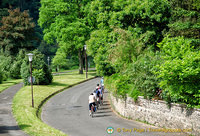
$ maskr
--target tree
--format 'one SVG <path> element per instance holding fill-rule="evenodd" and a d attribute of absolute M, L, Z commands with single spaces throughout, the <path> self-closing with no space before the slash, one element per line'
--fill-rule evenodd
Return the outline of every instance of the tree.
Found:
<path fill-rule="evenodd" d="M 162 40 L 163 36 L 162 32 L 168 28 L 167 23 L 168 25 L 170 14 L 171 16 L 171 10 L 170 6 L 166 0 L 135 0 L 137 1 L 129 0 L 124 1 L 118 0 L 95 0 L 90 3 L 85 11 L 87 15 L 86 19 L 93 31 L 91 33 L 90 38 L 87 42 L 89 52 L 94 58 L 97 68 L 98 73 L 108 73 L 104 71 L 107 67 L 113 67 L 117 72 L 121 71 L 118 69 L 126 69 L 125 65 L 129 65 L 132 61 L 133 57 L 140 55 L 141 51 L 149 47 L 153 47 L 153 49 L 156 49 L 156 43 Z M 111 58 L 110 60 L 107 58 Z"/>
<path fill-rule="evenodd" d="M 59 48 L 58 51 L 57 51 L 55 56 L 54 57 L 52 62 L 53 66 L 54 67 L 58 70 L 61 68 L 66 66 L 67 65 L 67 61 L 69 61 L 65 58 L 67 58 L 66 53 L 61 50 L 63 48 Z"/>
<path fill-rule="evenodd" d="M 8 9 L 4 8 L 1 9 L 0 7 L 0 21 L 4 16 L 8 16 L 9 14 L 8 13 Z M 1 21 L 0 24 L 1 26 Z"/>
<path fill-rule="evenodd" d="M 199 92 L 200 84 L 198 83 L 200 79 L 200 53 L 199 51 L 194 49 L 194 46 L 191 46 L 191 40 L 185 39 L 182 37 L 171 38 L 165 37 L 162 42 L 158 44 L 158 46 L 163 54 L 163 56 L 164 62 L 159 65 L 157 70 L 158 78 L 160 78 L 160 82 L 159 84 L 163 89 L 163 90 L 168 92 L 168 94 L 171 98 L 175 98 L 174 101 L 177 102 L 183 102 L 187 104 L 190 106 L 200 105 L 200 101 Z"/>
<path fill-rule="evenodd" d="M 90 0 L 80 1 L 74 1 L 76 0 L 68 1 L 60 1 L 42 0 L 41 3 L 40 13 L 39 20 L 39 24 L 44 30 L 44 40 L 48 42 L 49 43 L 53 43 L 57 42 L 59 46 L 63 46 L 66 50 L 66 54 L 71 53 L 69 52 L 78 53 L 79 59 L 79 73 L 83 73 L 83 54 L 84 52 L 83 47 L 89 35 L 89 27 L 87 27 L 84 17 L 83 11 L 84 5 Z"/>
<path fill-rule="evenodd" d="M 171 37 L 184 36 L 185 38 L 192 39 L 192 44 L 196 46 L 196 47 L 200 47 L 200 33 L 199 35 L 200 27 L 200 5 L 199 7 L 200 0 L 192 0 L 182 1 L 174 0 L 170 0 L 170 3 L 173 8 L 171 17 L 170 22 L 168 25 L 169 26 L 169 30 L 168 34 L 172 35 L 171 36 Z"/>
<path fill-rule="evenodd" d="M 10 69 L 12 65 L 12 57 L 10 56 L 6 56 L 1 54 L 0 57 L 0 67 L 2 74 L 1 76 L 3 81 L 10 77 Z"/>
<path fill-rule="evenodd" d="M 8 55 L 16 55 L 19 51 L 21 49 L 29 49 L 27 50 L 33 49 L 33 47 L 31 43 L 31 41 L 33 38 L 34 29 L 35 25 L 32 21 L 31 23 L 32 19 L 29 16 L 28 11 L 20 12 L 20 9 L 18 8 L 13 10 L 11 9 L 8 10 L 9 14 L 9 16 L 3 17 L 2 20 L 2 24 L 0 27 L 0 49 L 5 53 Z"/>
<path fill-rule="evenodd" d="M 39 14 L 39 10 L 38 10 L 40 6 L 40 0 L 1 0 L 0 7 L 1 8 L 6 8 L 8 9 L 11 5 L 14 8 L 19 8 L 22 10 L 20 11 L 29 10 L 30 15 L 33 19 L 35 22 L 36 24 Z"/>

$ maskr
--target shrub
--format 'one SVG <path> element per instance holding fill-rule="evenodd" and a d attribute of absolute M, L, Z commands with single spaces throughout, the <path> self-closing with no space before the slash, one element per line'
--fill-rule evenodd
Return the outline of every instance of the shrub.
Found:
<path fill-rule="evenodd" d="M 39 82 L 43 80 L 44 80 L 44 75 L 43 77 L 44 74 L 43 69 L 34 69 L 33 72 L 33 77 L 35 77 L 36 82 L 39 86 Z"/>
<path fill-rule="evenodd" d="M 200 86 L 199 82 L 200 80 L 200 52 L 195 50 L 191 45 L 189 40 L 182 38 L 184 37 L 169 38 L 167 37 L 159 44 L 158 45 L 163 53 L 163 57 L 164 61 L 161 65 L 157 66 L 157 72 L 158 76 L 161 80 L 159 84 L 164 90 L 165 91 L 167 91 L 171 98 L 172 96 L 174 101 L 183 102 L 187 104 L 190 106 L 200 105 L 200 96 L 199 98 Z"/>
<path fill-rule="evenodd" d="M 27 56 L 26 55 L 26 51 L 24 50 L 20 50 L 16 58 L 13 58 L 14 60 L 10 68 L 10 77 L 13 78 L 17 79 L 21 78 L 21 74 L 20 73 L 21 66 L 23 62 L 23 61 Z"/>
<path fill-rule="evenodd" d="M 2 83 L 3 79 L 3 72 L 1 71 L 1 67 L 0 70 L 0 85 Z"/>
<path fill-rule="evenodd" d="M 135 102 L 136 100 L 137 102 L 138 96 L 140 96 L 143 94 L 135 88 L 134 85 L 131 87 L 132 89 L 133 90 L 129 91 L 129 96 L 133 98 Z"/>
<path fill-rule="evenodd" d="M 12 59 L 13 58 L 2 55 L 0 55 L 0 65 L 2 73 L 2 80 L 4 80 L 4 81 L 8 79 L 10 76 L 10 68 L 12 64 Z"/>
<path fill-rule="evenodd" d="M 51 83 L 53 78 L 51 72 L 51 71 L 48 67 L 46 63 L 45 63 L 43 59 L 44 57 L 41 53 L 36 50 L 32 52 L 34 54 L 32 64 L 32 71 L 34 76 L 35 76 L 37 83 L 34 84 L 49 84 Z M 29 84 L 28 82 L 28 78 L 30 75 L 29 69 L 30 69 L 28 58 L 28 56 L 24 61 L 21 67 L 21 77 L 23 78 L 24 82 L 25 85 Z"/>
<path fill-rule="evenodd" d="M 136 90 L 134 84 L 131 84 L 130 81 L 129 77 L 126 75 L 121 75 L 118 73 L 117 73 L 105 78 L 105 82 L 106 88 L 107 88 L 114 93 L 112 94 L 118 97 L 121 97 L 125 99 L 127 97 L 127 93 L 130 97 L 134 98 L 134 100 L 137 100 L 138 96 L 143 94 L 141 92 Z"/>
<path fill-rule="evenodd" d="M 130 64 L 126 72 L 127 75 L 129 75 L 131 83 L 132 84 L 134 84 L 134 87 L 135 93 L 137 89 L 137 91 L 141 92 L 141 94 L 144 94 L 144 97 L 149 99 L 153 97 L 155 94 L 156 89 L 159 87 L 158 83 L 158 79 L 154 73 L 154 66 L 155 66 L 160 63 L 162 63 L 162 59 L 161 61 L 159 52 L 155 53 L 149 50 L 148 50 L 136 58 L 138 59 L 131 64 Z"/>

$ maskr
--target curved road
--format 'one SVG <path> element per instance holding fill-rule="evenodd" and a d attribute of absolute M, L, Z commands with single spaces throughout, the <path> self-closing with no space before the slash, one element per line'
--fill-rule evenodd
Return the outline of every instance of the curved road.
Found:
<path fill-rule="evenodd" d="M 14 96 L 20 89 L 23 85 L 24 84 L 20 83 L 13 86 L 12 86 L 0 93 L 0 136 L 27 136 L 27 134 L 25 132 L 21 131 L 14 117 L 13 118 L 12 107 L 12 100 Z"/>
<path fill-rule="evenodd" d="M 58 94 L 52 98 L 44 105 L 42 113 L 42 120 L 47 124 L 71 136 L 103 136 L 107 135 L 120 136 L 128 136 L 132 135 L 137 136 L 171 136 L 184 135 L 182 134 L 172 133 L 154 132 L 150 132 L 149 128 L 155 129 L 157 128 L 149 125 L 134 121 L 127 120 L 120 117 L 113 113 L 110 107 L 111 107 L 109 103 L 108 99 L 106 99 L 103 106 L 95 113 L 94 118 L 90 118 L 88 110 L 88 98 L 89 94 L 93 91 L 96 86 L 96 84 L 100 82 L 100 77 L 95 79 L 91 80 L 73 87 L 62 92 Z M 114 134 L 108 134 L 106 130 L 109 127 L 114 128 Z M 140 131 L 145 129 L 149 130 L 146 132 L 135 132 Z M 117 132 L 117 129 L 121 128 L 121 132 Z M 109 94 L 106 91 L 105 96 Z M 130 128 L 131 132 L 128 131 Z M 133 129 L 135 130 L 133 133 Z"/>

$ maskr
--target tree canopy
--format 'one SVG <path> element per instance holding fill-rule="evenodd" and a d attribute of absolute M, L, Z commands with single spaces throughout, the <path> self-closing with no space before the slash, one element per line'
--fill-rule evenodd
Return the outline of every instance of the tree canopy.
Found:
<path fill-rule="evenodd" d="M 32 21 L 32 20 L 29 16 L 28 11 L 20 12 L 20 9 L 18 8 L 13 10 L 10 9 L 8 10 L 9 14 L 9 16 L 3 17 L 2 20 L 2 24 L 0 27 L 0 49 L 5 53 L 11 55 L 16 55 L 19 51 L 21 49 L 29 49 L 33 48 L 31 41 L 33 38 L 34 29 L 35 25 Z"/>
<path fill-rule="evenodd" d="M 87 27 L 86 22 L 84 18 L 83 8 L 87 1 L 60 1 L 42 0 L 41 3 L 40 13 L 39 18 L 39 24 L 44 30 L 44 38 L 48 43 L 52 43 L 57 42 L 60 47 L 64 46 L 65 50 L 66 49 L 64 53 L 77 52 L 79 57 L 80 73 L 82 73 L 83 67 L 83 46 L 85 45 L 85 41 L 88 39 L 90 30 L 88 26 Z"/>

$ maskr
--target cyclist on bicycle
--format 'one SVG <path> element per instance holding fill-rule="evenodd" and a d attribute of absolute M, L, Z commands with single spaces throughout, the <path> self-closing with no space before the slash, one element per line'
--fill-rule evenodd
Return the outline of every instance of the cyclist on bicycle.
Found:
<path fill-rule="evenodd" d="M 96 90 L 94 90 L 93 95 L 95 96 L 95 100 L 97 100 L 97 95 Z"/>
<path fill-rule="evenodd" d="M 96 89 L 99 89 L 100 87 L 99 83 L 98 85 L 97 83 Z"/>
<path fill-rule="evenodd" d="M 102 87 L 101 87 L 98 89 L 100 93 L 100 101 L 102 105 L 103 103 L 103 94 L 104 92 Z"/>
<path fill-rule="evenodd" d="M 104 84 L 104 77 L 102 77 L 100 82 L 101 86 Z"/>
<path fill-rule="evenodd" d="M 95 108 L 95 102 L 96 102 L 95 97 L 92 92 L 89 96 L 89 114 L 91 117 L 91 108 L 93 104 L 94 106 Z"/>
<path fill-rule="evenodd" d="M 104 77 L 102 77 L 100 82 L 102 91 L 103 94 L 104 92 Z"/>
<path fill-rule="evenodd" d="M 97 101 L 98 105 L 100 102 L 100 92 L 98 88 L 96 88 Z"/>

